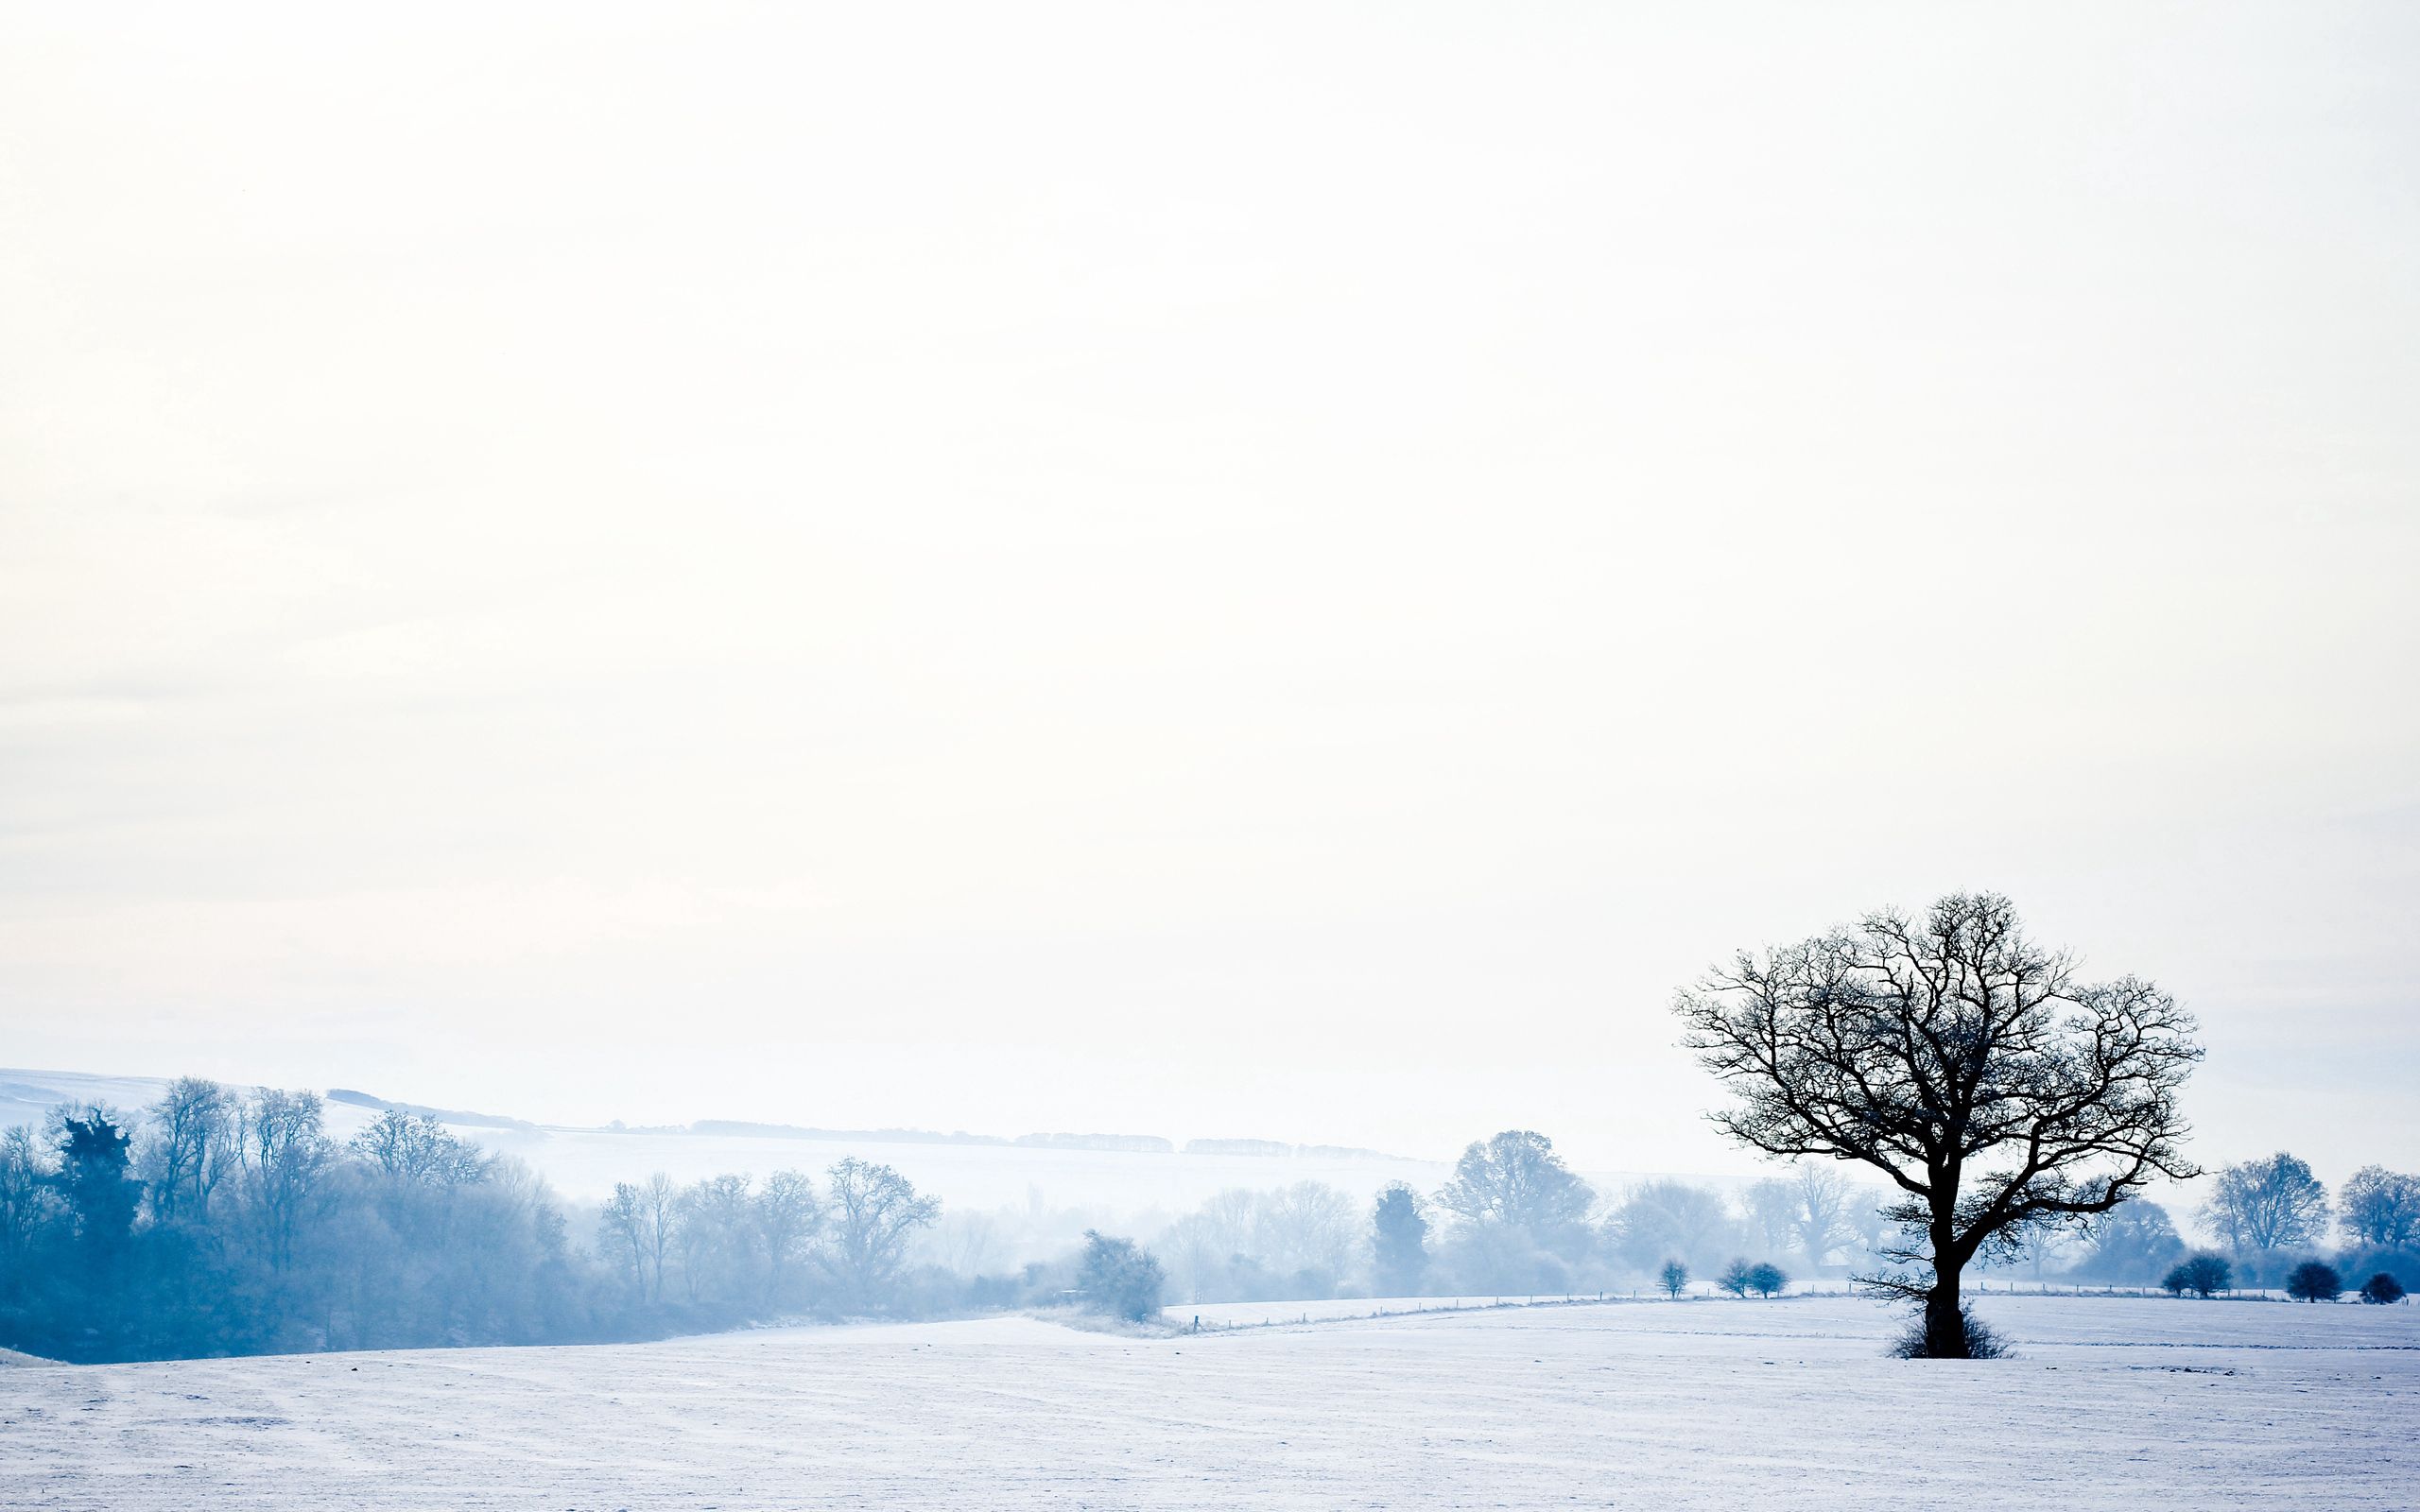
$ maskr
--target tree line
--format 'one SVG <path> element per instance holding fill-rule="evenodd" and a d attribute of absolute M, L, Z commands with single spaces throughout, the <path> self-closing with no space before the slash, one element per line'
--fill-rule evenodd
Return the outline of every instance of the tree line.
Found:
<path fill-rule="evenodd" d="M 627 1337 L 809 1311 L 936 1310 L 1083 1293 L 1092 1273 L 1123 1276 L 1121 1308 L 1168 1279 L 1190 1298 L 1329 1295 L 1335 1291 L 1548 1293 L 1606 1289 L 1627 1275 L 1680 1290 L 1693 1269 L 1734 1290 L 1778 1291 L 1778 1254 L 1793 1246 L 1809 1266 L 1865 1263 L 1860 1284 L 1911 1303 L 1918 1315 L 1902 1353 L 1963 1357 L 1993 1352 L 1962 1298 L 1968 1271 L 2031 1264 L 2082 1245 L 2077 1269 L 2112 1281 L 2199 1259 L 2314 1297 L 2340 1295 L 2342 1276 L 2311 1251 L 2336 1215 L 2357 1251 L 2342 1258 L 2394 1287 L 2412 1270 L 2415 1180 L 2374 1165 L 2353 1175 L 2334 1203 L 2306 1164 L 2287 1154 L 2222 1168 L 2198 1221 L 2226 1253 L 2169 1260 L 2183 1241 L 2145 1189 L 2205 1174 L 2187 1157 L 2179 1091 L 2202 1055 L 2191 1016 L 2148 980 L 2081 981 L 2073 956 L 2029 940 L 2005 897 L 1953 893 L 1915 919 L 1887 909 L 1794 945 L 1737 954 L 1675 999 L 1686 1044 L 1732 1095 L 1713 1122 L 1739 1143 L 1775 1158 L 1824 1162 L 1749 1190 L 1736 1213 L 1720 1192 L 1653 1181 L 1604 1204 L 1535 1131 L 1510 1130 L 1471 1145 L 1437 1193 L 1391 1188 L 1368 1211 L 1318 1184 L 1220 1195 L 1159 1236 L 1157 1255 L 1090 1231 L 1082 1252 L 1007 1277 L 910 1263 L 939 1207 L 889 1169 L 843 1160 L 820 1190 L 803 1174 L 620 1186 L 583 1246 L 544 1182 L 426 1120 L 395 1110 L 342 1147 L 327 1137 L 315 1094 L 182 1081 L 139 1125 L 101 1108 L 58 1110 L 40 1141 L 22 1129 L 0 1140 L 0 1340 L 77 1359 L 373 1345 Z M 1852 1188 L 1832 1165 L 1867 1172 L 1874 1188 Z M 1771 1254 L 1718 1258 L 1751 1237 Z"/>
<path fill-rule="evenodd" d="M 271 1089 L 243 1091 L 185 1077 L 137 1117 L 98 1106 L 54 1108 L 41 1132 L 20 1126 L 0 1133 L 0 1344 L 39 1355 L 80 1361 L 371 1348 L 629 1340 L 787 1316 L 943 1311 L 1015 1300 L 1015 1279 L 973 1280 L 910 1262 L 911 1241 L 935 1221 L 940 1205 L 889 1167 L 851 1159 L 833 1165 L 821 1183 L 796 1170 L 678 1184 L 664 1176 L 619 1185 L 599 1211 L 568 1208 L 520 1161 L 492 1154 L 431 1119 L 390 1108 L 347 1142 L 331 1138 L 317 1093 Z"/>
<path fill-rule="evenodd" d="M 1732 1265 L 1781 1276 L 1780 1260 L 1811 1271 L 1871 1260 L 1888 1228 L 1879 1190 L 1857 1187 L 1835 1171 L 1812 1166 L 1748 1186 L 1736 1200 L 1719 1188 L 1668 1178 L 1643 1182 L 1618 1194 L 1600 1193 L 1569 1167 L 1545 1134 L 1509 1129 L 1466 1147 L 1448 1180 L 1432 1194 L 1393 1183 L 1365 1208 L 1342 1191 L 1312 1181 L 1270 1191 L 1228 1190 L 1167 1227 L 1149 1244 L 1177 1300 L 1194 1302 L 1317 1299 L 1340 1296 L 1554 1295 L 1637 1288 L 1675 1266 L 1720 1285 Z"/>
<path fill-rule="evenodd" d="M 1312 1181 L 1269 1191 L 1226 1190 L 1162 1229 L 1145 1251 L 1161 1265 L 1168 1297 L 1179 1302 L 1268 1301 L 1359 1296 L 1561 1295 L 1651 1286 L 1677 1296 L 1698 1283 L 1739 1295 L 1773 1295 L 1795 1278 L 1856 1278 L 1890 1264 L 1900 1238 L 1895 1200 L 1878 1185 L 1855 1183 L 1831 1164 L 1807 1164 L 1732 1191 L 1667 1177 L 1602 1194 L 1568 1168 L 1544 1134 L 1512 1129 L 1467 1147 L 1447 1184 L 1428 1194 L 1398 1182 L 1365 1208 L 1340 1190 Z M 2140 1197 L 2061 1228 L 2043 1228 L 1975 1267 L 1987 1277 L 2210 1294 L 2253 1285 L 2305 1292 L 2325 1283 L 2314 1264 L 2345 1278 L 2384 1276 L 2399 1297 L 2401 1277 L 2420 1276 L 2420 1178 L 2369 1165 L 2348 1179 L 2334 1206 L 2304 1162 L 2283 1154 L 2221 1168 L 2193 1220 L 2215 1247 L 2193 1252 L 2165 1206 Z M 2339 1246 L 2326 1250 L 2331 1216 L 2339 1226 Z"/>

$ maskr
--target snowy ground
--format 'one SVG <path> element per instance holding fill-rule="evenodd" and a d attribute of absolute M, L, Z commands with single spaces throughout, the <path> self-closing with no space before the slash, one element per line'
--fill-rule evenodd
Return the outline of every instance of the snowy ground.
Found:
<path fill-rule="evenodd" d="M 1426 1314 L 1154 1339 L 1079 1332 L 1028 1318 L 892 1327 L 760 1332 L 646 1346 L 317 1356 L 99 1367 L 0 1368 L 0 1507 L 142 1511 L 154 1508 L 1434 1507 L 1838 1508 L 2408 1508 L 2420 1503 L 2420 1309 L 2065 1297 L 1993 1297 L 1990 1316 L 2021 1343 L 2023 1358 L 1991 1364 L 1898 1363 L 1878 1355 L 1888 1318 L 1864 1300 L 1819 1297 L 1773 1301 L 1639 1302 Z"/>
<path fill-rule="evenodd" d="M 1294 1323 L 1372 1318 L 1412 1313 L 1475 1310 L 1506 1305 L 1518 1306 L 1555 1301 L 1597 1301 L 1596 1293 L 1585 1297 L 1433 1297 L 1169 1304 L 1162 1311 L 1165 1320 L 1181 1328 L 1198 1320 L 1203 1328 L 1270 1327 Z"/>

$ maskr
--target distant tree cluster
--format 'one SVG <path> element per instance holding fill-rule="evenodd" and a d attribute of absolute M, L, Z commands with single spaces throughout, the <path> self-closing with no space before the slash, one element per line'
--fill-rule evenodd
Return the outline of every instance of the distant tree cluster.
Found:
<path fill-rule="evenodd" d="M 2307 1162 L 2283 1150 L 2267 1157 L 2225 1165 L 2217 1174 L 2196 1221 L 2225 1257 L 2236 1285 L 2279 1287 L 2299 1301 L 2333 1300 L 2349 1289 L 2343 1278 L 2367 1274 L 2383 1287 L 2365 1282 L 2357 1290 L 2364 1300 L 2400 1300 L 2403 1277 L 2420 1275 L 2420 1177 L 2368 1165 L 2349 1177 L 2333 1198 Z M 2323 1254 L 2332 1227 L 2340 1241 L 2331 1254 Z"/>
<path fill-rule="evenodd" d="M 1770 1297 L 1787 1288 L 1789 1277 L 1771 1263 L 1751 1263 L 1744 1259 L 1736 1259 L 1722 1270 L 1716 1282 L 1719 1288 L 1737 1297 L 1744 1297 L 1753 1291 L 1761 1297 Z"/>
<path fill-rule="evenodd" d="M 2232 1281 L 2232 1268 L 2228 1261 L 2219 1255 L 2204 1253 L 2193 1256 L 2172 1266 L 2162 1279 L 2161 1285 L 2171 1294 L 2181 1296 L 2187 1292 L 2204 1298 L 2211 1297 L 2229 1288 Z"/>
<path fill-rule="evenodd" d="M 955 1306 L 983 1299 L 959 1280 L 911 1273 L 908 1248 L 939 1211 L 891 1169 L 851 1160 L 833 1166 L 821 1190 L 800 1172 L 779 1172 L 759 1186 L 739 1175 L 679 1185 L 663 1176 L 619 1186 L 596 1219 L 593 1247 L 576 1239 L 562 1204 L 519 1162 L 490 1154 L 430 1118 L 390 1108 L 343 1144 L 329 1137 L 317 1094 L 266 1088 L 245 1092 L 186 1077 L 137 1119 L 100 1106 L 57 1108 L 41 1135 L 21 1126 L 0 1133 L 0 1345 L 80 1361 L 332 1349 L 637 1338 L 805 1312 L 835 1314 Z"/>
<path fill-rule="evenodd" d="M 1165 1274 L 1157 1260 L 1129 1239 L 1109 1237 L 1088 1230 L 1079 1270 L 1079 1293 L 1089 1309 L 1133 1322 L 1157 1318 L 1163 1304 Z"/>
<path fill-rule="evenodd" d="M 1467 1146 L 1445 1183 L 1430 1194 L 1395 1182 L 1363 1211 L 1334 1188 L 1308 1182 L 1270 1191 L 1229 1190 L 1167 1227 L 1151 1245 L 1167 1268 L 1172 1295 L 1190 1302 L 1315 1299 L 1337 1296 L 1549 1296 L 1653 1285 L 1681 1296 L 1694 1266 L 1709 1276 L 1745 1246 L 1820 1269 L 1867 1259 L 1887 1229 L 1877 1191 L 1855 1188 L 1831 1172 L 1815 1168 L 1757 1185 L 1737 1205 L 1720 1189 L 1669 1180 L 1647 1182 L 1609 1200 L 1569 1168 L 1547 1136 L 1509 1129 Z M 1784 1268 L 1769 1260 L 1758 1268 L 1775 1294 L 1788 1282 Z"/>

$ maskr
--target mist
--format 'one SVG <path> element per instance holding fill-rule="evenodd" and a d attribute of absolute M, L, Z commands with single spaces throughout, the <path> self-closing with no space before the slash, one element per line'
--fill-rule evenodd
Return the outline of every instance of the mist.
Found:
<path fill-rule="evenodd" d="M 1120 8 L 907 18 L 588 8 L 401 16 L 57 12 L 18 17 L 0 74 L 0 133 L 16 144 L 0 246 L 0 1005 L 12 1065 L 326 1088 L 578 1125 L 700 1121 L 1263 1138 L 1450 1158 L 1478 1129 L 1551 1127 L 1582 1167 L 1760 1175 L 1707 1131 L 1664 1008 L 1708 960 L 1963 886 L 1998 887 L 2102 973 L 2146 972 L 2194 1005 L 2213 1051 L 2193 1110 L 2231 1156 L 2291 1145 L 2346 1170 L 2380 1137 L 2412 1161 L 2415 1042 L 2401 944 L 2415 905 L 2415 569 L 2411 21 L 2395 9 L 2028 14 L 1464 14 L 1311 7 L 1246 22 Z"/>

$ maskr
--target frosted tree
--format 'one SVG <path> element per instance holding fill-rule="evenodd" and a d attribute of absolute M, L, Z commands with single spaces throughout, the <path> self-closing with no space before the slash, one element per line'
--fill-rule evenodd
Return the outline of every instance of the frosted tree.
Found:
<path fill-rule="evenodd" d="M 1472 1224 L 1522 1228 L 1550 1248 L 1562 1235 L 1581 1228 L 1596 1196 L 1586 1183 L 1568 1169 L 1546 1136 L 1526 1130 L 1509 1130 L 1468 1146 L 1458 1162 L 1454 1176 L 1437 1194 L 1437 1204 Z"/>
<path fill-rule="evenodd" d="M 2219 1170 L 2209 1199 L 2198 1214 L 2204 1231 L 2238 1254 L 2270 1252 L 2318 1242 L 2328 1227 L 2329 1208 L 2325 1189 L 2304 1161 L 2283 1151 L 2263 1160 L 2233 1163 Z"/>
<path fill-rule="evenodd" d="M 2380 1248 L 2404 1248 L 2420 1239 L 2420 1177 L 2389 1171 L 2377 1165 L 2368 1165 L 2356 1172 L 2341 1188 L 2339 1204 L 2340 1221 L 2348 1238 L 2360 1245 Z"/>
<path fill-rule="evenodd" d="M 1712 1266 L 1740 1238 L 1739 1229 L 1720 1194 L 1710 1188 L 1667 1179 L 1647 1182 L 1629 1189 L 1607 1223 L 1605 1236 L 1612 1248 L 1634 1271 L 1648 1272 L 1667 1257 Z"/>
<path fill-rule="evenodd" d="M 919 1195 L 908 1180 L 889 1166 L 846 1158 L 828 1171 L 828 1215 L 824 1246 L 818 1256 L 850 1306 L 881 1307 L 906 1260 L 908 1244 L 916 1231 L 935 1222 L 941 1208 L 937 1198 Z"/>
<path fill-rule="evenodd" d="M 778 1305 L 822 1221 L 822 1205 L 808 1177 L 793 1169 L 773 1172 L 758 1194 L 754 1205 L 756 1226 L 766 1259 L 767 1297 L 769 1304 Z"/>
<path fill-rule="evenodd" d="M 223 1085 L 203 1078 L 188 1076 L 178 1078 L 147 1111 L 140 1164 L 154 1216 L 164 1221 L 182 1218 L 206 1223 L 211 1197 L 236 1160 L 233 1144 L 237 1100 Z"/>
<path fill-rule="evenodd" d="M 245 1196 L 271 1270 L 282 1276 L 294 1264 L 296 1247 L 304 1228 L 324 1203 L 326 1179 L 338 1156 L 337 1148 L 324 1133 L 322 1103 L 316 1092 L 263 1088 L 239 1108 L 237 1148 Z"/>
<path fill-rule="evenodd" d="M 1298 1276 L 1332 1287 L 1349 1264 L 1357 1240 L 1356 1209 L 1352 1199 L 1335 1188 L 1314 1181 L 1305 1181 L 1263 1194 L 1256 1216 L 1255 1244 L 1263 1262 L 1282 1275 Z"/>
<path fill-rule="evenodd" d="M 31 1129 L 18 1125 L 0 1133 L 0 1300 L 12 1300 L 26 1285 L 37 1237 L 62 1209 L 47 1150 L 35 1141 Z"/>

